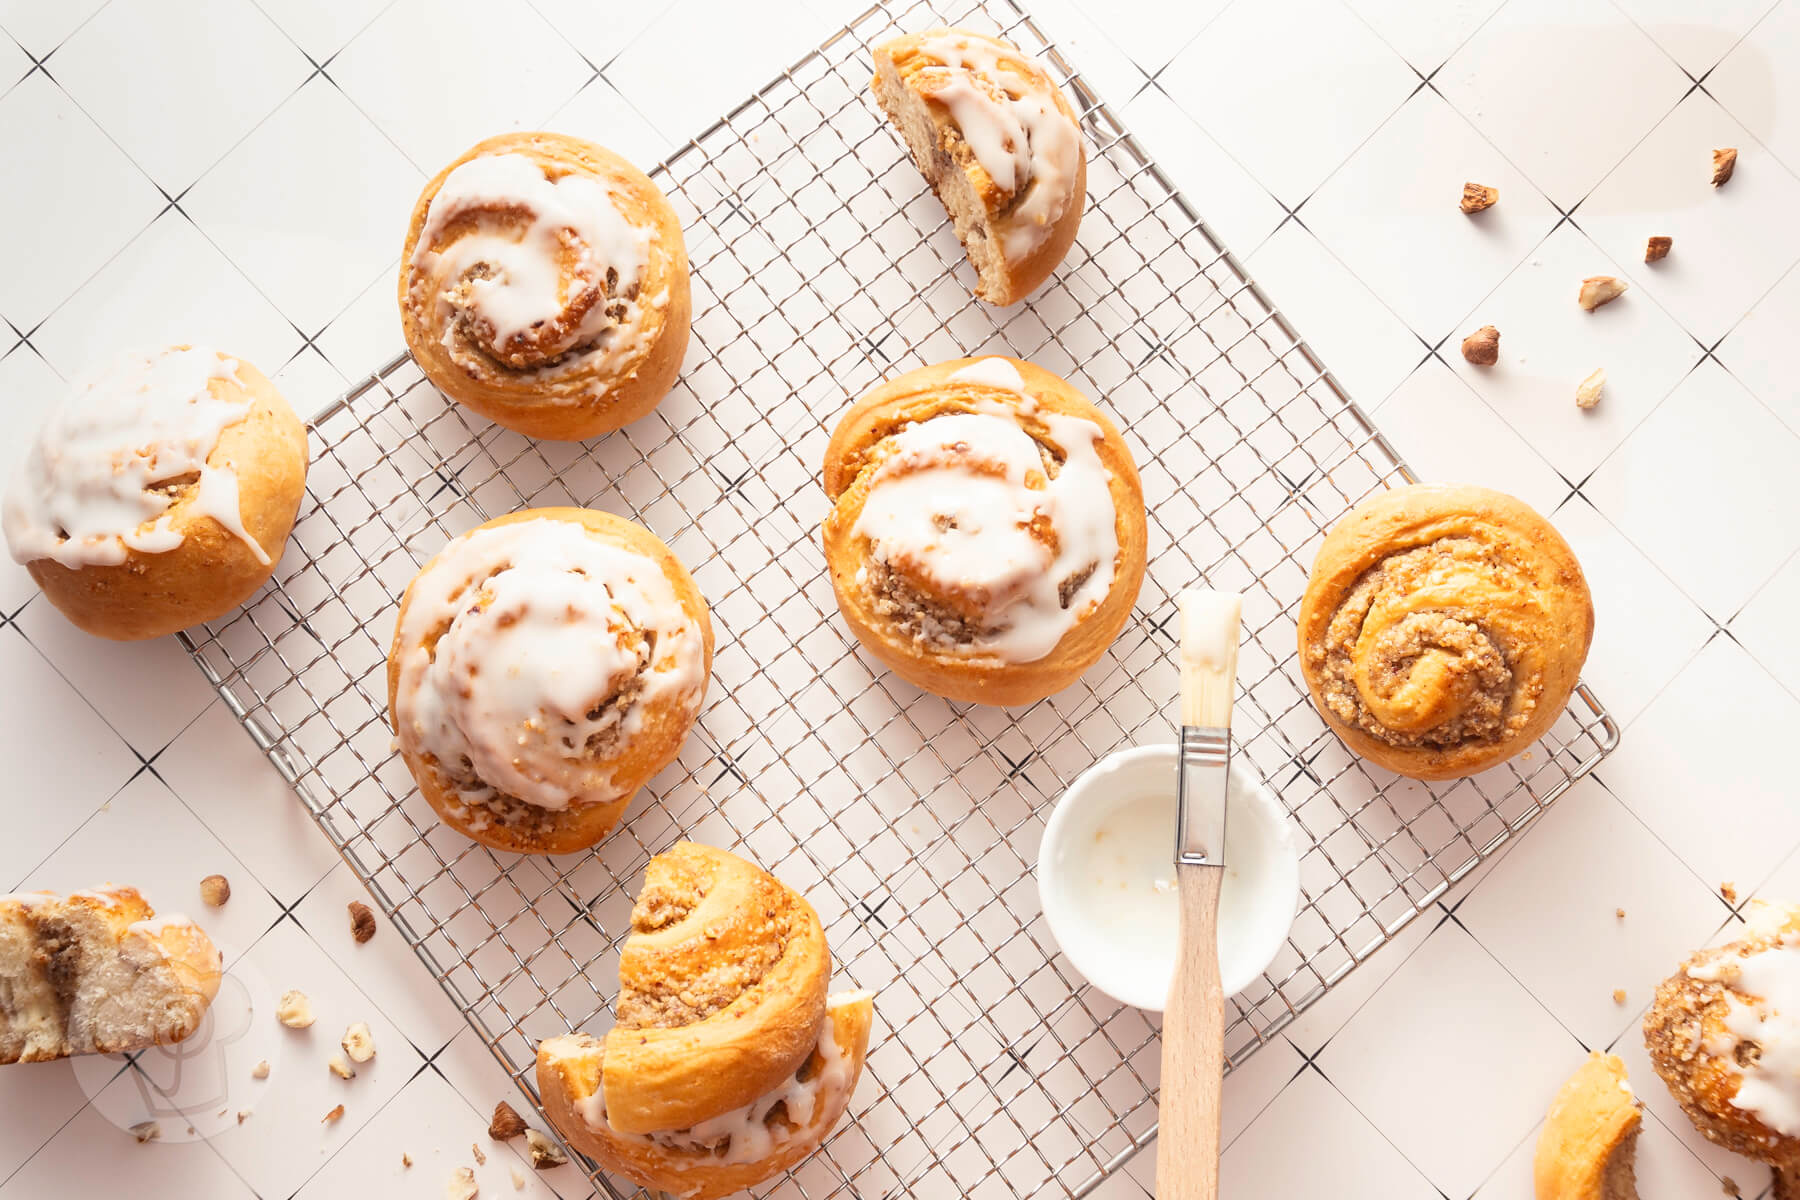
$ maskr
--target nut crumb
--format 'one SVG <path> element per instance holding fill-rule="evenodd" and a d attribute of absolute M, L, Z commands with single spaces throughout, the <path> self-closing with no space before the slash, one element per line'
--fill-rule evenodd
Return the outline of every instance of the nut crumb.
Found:
<path fill-rule="evenodd" d="M 239 1110 L 236 1115 L 236 1120 L 238 1124 L 242 1124 L 251 1114 L 250 1110 Z"/>
<path fill-rule="evenodd" d="M 1719 890 L 1721 895 L 1730 904 L 1737 905 L 1739 897 L 1734 882 L 1728 881 L 1721 883 Z"/>
<path fill-rule="evenodd" d="M 446 1200 L 476 1200 L 479 1192 L 473 1169 L 468 1167 L 459 1167 L 452 1174 L 446 1186 Z"/>
<path fill-rule="evenodd" d="M 354 1078 L 356 1074 L 354 1069 L 342 1054 L 334 1054 L 328 1061 L 328 1068 L 332 1074 L 343 1080 L 348 1080 Z"/>
<path fill-rule="evenodd" d="M 355 942 L 359 944 L 367 943 L 375 934 L 377 928 L 374 916 L 368 905 L 360 901 L 353 901 L 348 904 L 352 935 Z"/>
<path fill-rule="evenodd" d="M 403 1168 L 409 1169 L 413 1164 L 413 1160 L 409 1153 L 403 1151 L 402 1158 L 402 1162 Z"/>
<path fill-rule="evenodd" d="M 1580 409 L 1593 409 L 1600 401 L 1606 378 L 1605 369 L 1601 368 L 1593 372 L 1578 385 L 1575 402 Z"/>
<path fill-rule="evenodd" d="M 1623 989 L 1615 989 L 1612 994 L 1612 998 L 1615 1004 L 1622 1005 L 1626 1003 L 1627 997 L 1627 992 Z"/>
<path fill-rule="evenodd" d="M 1624 919 L 1626 916 L 1626 910 L 1621 907 L 1615 910 L 1615 915 L 1617 919 Z"/>
<path fill-rule="evenodd" d="M 321 1119 L 321 1123 L 334 1123 L 343 1117 L 345 1110 L 344 1105 L 340 1103 L 331 1110 Z"/>
<path fill-rule="evenodd" d="M 228 880 L 221 874 L 212 874 L 203 878 L 200 883 L 200 892 L 204 903 L 212 907 L 219 907 L 226 903 L 230 897 L 231 891 Z"/>
<path fill-rule="evenodd" d="M 513 1186 L 516 1191 L 523 1190 L 526 1182 L 525 1177 L 517 1167 L 509 1167 L 510 1176 Z"/>
<path fill-rule="evenodd" d="M 256 1063 L 251 1072 L 252 1078 L 260 1080 L 268 1078 L 270 1074 L 270 1065 L 267 1060 L 261 1060 Z"/>
<path fill-rule="evenodd" d="M 1741 1192 L 1739 1186 L 1733 1178 L 1729 1176 L 1722 1176 L 1721 1181 L 1722 1193 L 1729 1196 L 1740 1196 Z"/>
<path fill-rule="evenodd" d="M 1583 310 L 1591 312 L 1615 299 L 1627 290 L 1628 285 L 1615 277 L 1607 276 L 1596 276 L 1583 279 L 1578 295 L 1578 303 Z"/>
<path fill-rule="evenodd" d="M 1466 214 L 1472 214 L 1492 207 L 1498 201 L 1498 188 L 1467 181 L 1464 186 L 1459 207 Z"/>
<path fill-rule="evenodd" d="M 495 1107 L 488 1131 L 490 1138 L 499 1141 L 507 1141 L 525 1134 L 528 1128 L 524 1121 L 508 1102 L 500 1101 Z"/>
<path fill-rule="evenodd" d="M 1464 339 L 1461 345 L 1462 356 L 1473 365 L 1489 366 L 1495 364 L 1498 358 L 1499 331 L 1492 324 L 1482 327 Z"/>
<path fill-rule="evenodd" d="M 133 1135 L 137 1143 L 141 1144 L 160 1139 L 161 1135 L 161 1128 L 158 1121 L 146 1121 L 134 1125 L 129 1128 L 129 1132 Z"/>
<path fill-rule="evenodd" d="M 1666 258 L 1672 248 L 1672 237 L 1658 235 L 1649 237 L 1646 247 L 1644 260 L 1647 264 Z"/>
<path fill-rule="evenodd" d="M 297 990 L 289 990 L 282 995 L 276 1009 L 276 1015 L 281 1024 L 292 1029 L 301 1029 L 309 1027 L 315 1021 L 310 1002 L 305 994 Z"/>
<path fill-rule="evenodd" d="M 535 1129 L 528 1129 L 526 1133 L 531 1164 L 536 1170 L 545 1170 L 565 1164 L 568 1160 L 566 1154 L 544 1134 Z"/>
<path fill-rule="evenodd" d="M 1716 189 L 1730 180 L 1734 172 L 1738 154 L 1737 148 L 1719 148 L 1712 152 L 1713 169 L 1710 182 Z"/>
<path fill-rule="evenodd" d="M 347 1028 L 341 1040 L 340 1045 L 351 1062 L 359 1064 L 366 1063 L 375 1057 L 376 1051 L 372 1035 L 367 1024 L 363 1022 L 357 1022 Z"/>
<path fill-rule="evenodd" d="M 487 1161 L 486 1156 L 477 1143 L 471 1143 L 471 1150 L 477 1165 L 485 1165 Z"/>

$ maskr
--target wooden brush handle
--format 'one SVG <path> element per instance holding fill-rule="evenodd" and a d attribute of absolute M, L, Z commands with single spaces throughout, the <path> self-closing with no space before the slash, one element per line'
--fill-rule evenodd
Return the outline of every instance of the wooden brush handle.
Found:
<path fill-rule="evenodd" d="M 1211 867 L 1177 867 L 1182 954 L 1178 962 L 1163 1020 L 1158 1144 L 1155 1181 L 1157 1200 L 1216 1200 L 1218 1193 L 1219 1121 L 1223 1068 L 1223 997 L 1216 948 L 1216 916 L 1223 869 Z"/>

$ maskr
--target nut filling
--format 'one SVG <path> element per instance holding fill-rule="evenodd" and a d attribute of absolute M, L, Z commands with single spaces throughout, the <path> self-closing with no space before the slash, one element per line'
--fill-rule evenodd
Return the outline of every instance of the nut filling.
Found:
<path fill-rule="evenodd" d="M 1490 559 L 1491 555 L 1471 539 L 1446 539 L 1387 557 L 1362 577 L 1333 617 L 1327 633 L 1322 676 L 1325 702 L 1341 721 L 1395 747 L 1438 747 L 1498 739 L 1522 727 L 1532 712 L 1529 699 L 1514 706 L 1514 676 L 1504 648 L 1494 642 L 1486 629 L 1450 611 L 1409 611 L 1393 622 L 1368 629 L 1372 613 L 1383 601 L 1414 594 L 1428 587 L 1432 578 L 1454 564 Z"/>

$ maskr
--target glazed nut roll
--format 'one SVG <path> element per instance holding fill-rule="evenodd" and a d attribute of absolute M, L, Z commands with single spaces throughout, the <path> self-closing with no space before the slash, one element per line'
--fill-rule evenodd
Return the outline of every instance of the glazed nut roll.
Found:
<path fill-rule="evenodd" d="M 1730 1151 L 1786 1169 L 1800 1169 L 1800 1006 L 1800 905 L 1752 903 L 1742 938 L 1694 953 L 1658 989 L 1642 1024 L 1652 1065 L 1700 1133 Z"/>
<path fill-rule="evenodd" d="M 633 930 L 621 950 L 617 1024 L 603 1039 L 577 1033 L 545 1040 L 538 1049 L 537 1074 L 545 1111 L 569 1143 L 641 1186 L 692 1200 L 711 1200 L 763 1182 L 812 1153 L 842 1116 L 860 1075 L 872 1024 L 872 999 L 867 992 L 829 996 L 830 956 L 817 915 L 805 899 L 759 868 L 729 852 L 682 842 L 652 859 L 632 915 Z"/>
<path fill-rule="evenodd" d="M 710 615 L 690 575 L 663 543 L 640 525 L 611 514 L 576 507 L 526 510 L 495 519 L 455 539 L 421 570 L 403 597 L 388 663 L 389 714 L 403 758 L 438 817 L 466 835 L 497 849 L 546 854 L 569 853 L 595 844 L 617 824 L 633 793 L 676 756 L 698 715 L 709 678 L 713 645 Z"/>
<path fill-rule="evenodd" d="M 1435 781 L 1473 774 L 1508 760 L 1538 739 L 1565 709 L 1590 646 L 1594 616 L 1588 585 L 1571 548 L 1548 522 L 1520 500 L 1487 488 L 1420 484 L 1395 488 L 1359 503 L 1326 535 L 1299 608 L 1298 635 L 1301 667 L 1313 699 L 1328 725 L 1359 755 L 1401 775 Z"/>
<path fill-rule="evenodd" d="M 308 453 L 305 428 L 271 382 L 251 364 L 211 349 L 179 344 L 159 351 L 126 355 L 81 383 L 40 429 L 8 491 L 1 520 L 12 557 L 25 566 L 48 600 L 74 624 L 89 633 L 117 641 L 160 637 L 222 616 L 250 598 L 276 568 L 303 498 Z"/>
<path fill-rule="evenodd" d="M 976 296 L 1002 307 L 1023 299 L 1047 279 L 1075 241 L 1085 200 L 1086 155 L 1073 108 L 1041 65 L 1004 40 L 960 29 L 940 29 L 898 37 L 875 48 L 872 93 L 883 112 L 900 133 L 913 160 L 945 206 L 979 279 Z"/>
<path fill-rule="evenodd" d="M 534 438 L 581 441 L 618 428 L 648 414 L 675 382 L 690 337 L 689 263 L 678 218 L 664 195 L 642 171 L 604 147 L 549 132 L 504 134 L 481 142 L 431 180 L 415 205 L 403 252 L 399 291 L 404 335 L 413 355 L 432 382 L 449 397 L 490 420 Z"/>
<path fill-rule="evenodd" d="M 0 895 L 0 1063 L 42 1061 L 74 1055 L 123 1052 L 182 1041 L 196 1030 L 218 991 L 221 969 L 220 953 L 204 931 L 176 913 L 159 917 L 135 888 L 110 886 L 63 895 L 41 892 Z"/>
<path fill-rule="evenodd" d="M 833 507 L 823 523 L 823 545 L 837 602 L 853 633 L 873 656 L 913 685 L 950 699 L 996 705 L 1027 704 L 1068 686 L 1102 656 L 1128 620 L 1146 565 L 1146 520 L 1140 482 L 1128 449 L 1113 423 L 1066 381 L 1034 365 L 1006 357 L 955 360 L 906 373 L 875 388 L 843 416 L 827 447 L 822 481 Z"/>

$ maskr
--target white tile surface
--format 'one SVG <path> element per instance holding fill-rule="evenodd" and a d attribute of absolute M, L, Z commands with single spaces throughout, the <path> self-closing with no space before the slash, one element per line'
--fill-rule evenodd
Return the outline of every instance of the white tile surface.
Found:
<path fill-rule="evenodd" d="M 315 76 L 205 176 L 183 200 L 182 208 L 304 333 L 317 333 L 358 294 L 382 264 L 397 255 L 410 206 L 425 178 L 327 79 Z M 321 261 L 334 264 L 330 272 L 317 269 Z"/>
<path fill-rule="evenodd" d="M 1468 1195 L 1541 1115 L 1542 1105 L 1582 1052 L 1580 1044 L 1458 924 L 1446 921 L 1384 985 L 1319 1056 L 1320 1067 L 1357 1109 L 1380 1127 L 1396 1148 L 1438 1188 L 1451 1195 Z"/>
<path fill-rule="evenodd" d="M 150 222 L 165 204 L 155 187 L 57 85 L 41 72 L 32 74 L 0 98 L 0 160 L 7 162 L 9 177 L 34 179 L 33 188 L 8 188 L 0 193 L 0 225 L 32 232 L 31 236 L 11 239 L 9 269 L 0 276 L 0 315 L 27 333 Z"/>
<path fill-rule="evenodd" d="M 1479 301 L 1538 245 L 1557 222 L 1557 213 L 1535 186 L 1509 164 L 1497 149 L 1433 91 L 1421 90 L 1370 138 L 1301 210 L 1304 223 L 1414 330 L 1433 344 L 1460 328 Z M 1460 212 L 1459 201 L 1466 181 L 1499 188 L 1497 205 L 1473 216 Z"/>
<path fill-rule="evenodd" d="M 183 343 L 209 345 L 243 358 L 272 374 L 302 344 L 300 334 L 264 295 L 179 210 L 167 209 L 51 316 L 33 335 L 33 344 L 64 378 L 74 379 L 114 361 L 124 347 L 151 348 Z"/>
<path fill-rule="evenodd" d="M 1781 763 L 1754 750 L 1762 738 L 1784 739 L 1800 717 L 1800 703 L 1731 639 L 1716 636 L 1634 723 L 1631 733 L 1634 751 L 1606 764 L 1601 774 L 1611 791 L 1711 887 L 1725 881 L 1753 884 L 1767 876 L 1800 840 L 1800 812 L 1791 802 L 1790 774 Z M 1695 819 L 1695 797 L 1704 797 L 1707 818 Z M 1696 756 L 1689 747 L 1708 746 L 1711 752 Z"/>
<path fill-rule="evenodd" d="M 592 76 L 592 69 L 525 0 L 401 0 L 383 11 L 332 62 L 327 72 L 357 104 L 427 175 L 433 174 L 481 139 L 513 130 L 538 128 Z"/>
<path fill-rule="evenodd" d="M 1236 3 L 1172 61 L 1159 82 L 1175 101 L 1289 208 L 1297 206 L 1406 99 L 1419 77 L 1363 23 L 1340 5 L 1323 0 L 1277 0 L 1271 3 Z M 1280 47 L 1280 57 L 1244 52 L 1245 46 Z"/>
<path fill-rule="evenodd" d="M 1617 19 L 1617 11 L 1605 0 L 1510 0 L 1447 62 L 1434 81 L 1438 90 L 1468 118 L 1480 124 L 1494 142 L 1566 212 L 1593 188 L 1686 92 L 1691 82 L 1641 29 Z"/>
<path fill-rule="evenodd" d="M 1226 1082 L 1227 1195 L 1506 1198 L 1527 1194 L 1530 1149 L 1548 1097 L 1591 1039 L 1613 1038 L 1648 1105 L 1639 1183 L 1646 1200 L 1709 1195 L 1728 1174 L 1754 1195 L 1767 1176 L 1700 1141 L 1653 1077 L 1635 1027 L 1651 985 L 1724 920 L 1718 881 L 1776 896 L 1800 889 L 1800 827 L 1783 758 L 1800 707 L 1800 657 L 1788 632 L 1800 594 L 1800 398 L 1786 363 L 1800 312 L 1800 91 L 1780 68 L 1800 51 L 1800 1 L 1540 0 L 1037 1 L 1026 5 L 1425 476 L 1501 486 L 1552 513 L 1594 587 L 1598 630 L 1586 674 L 1626 731 L 1615 755 L 1477 878 L 1425 914 Z M 403 222 L 425 176 L 484 134 L 540 122 L 601 141 L 650 166 L 864 8 L 858 0 L 809 0 L 775 18 L 733 0 L 609 7 L 570 0 L 399 0 L 0 1 L 0 227 L 14 231 L 0 305 L 0 479 L 70 371 L 144 341 L 211 340 L 257 362 L 308 412 L 399 348 L 392 286 Z M 115 1128 L 137 1092 L 130 1078 L 83 1112 L 112 1063 L 0 1069 L 0 1195 L 357 1196 L 372 1187 L 435 1198 L 511 1083 L 387 925 L 364 947 L 350 941 L 344 904 L 358 889 L 256 747 L 206 694 L 173 645 L 105 646 L 69 628 L 9 560 L 0 564 L 0 732 L 16 803 L 33 805 L 0 848 L 1 887 L 131 874 L 163 906 L 196 908 L 195 881 L 219 868 L 237 893 L 209 922 L 229 948 L 253 947 L 229 977 L 234 989 L 303 987 L 329 1012 L 308 1038 L 256 1024 L 286 1052 L 249 1120 L 200 1143 L 138 1147 Z M 345 1084 L 323 1074 L 322 1058 L 351 1012 L 377 1025 L 380 1071 Z M 1572 306 L 1578 278 L 1601 270 L 1630 280 L 1628 296 L 1591 317 Z M 1476 372 L 1456 354 L 1461 335 L 1489 321 L 1502 327 L 1502 364 Z M 1575 380 L 1604 364 L 1611 381 L 1602 409 L 1583 416 L 1568 402 Z M 1146 1154 L 1096 1195 L 1144 1200 L 1154 1172 Z M 1455 208 L 1464 180 L 1498 185 L 1501 204 L 1472 219 Z M 484 1140 L 483 1196 L 514 1195 L 502 1154 Z M 1727 189 L 1707 185 L 1712 147 L 1743 153 Z M 1675 237 L 1671 258 L 1646 268 L 1642 242 L 1653 232 Z M 527 1182 L 585 1197 L 573 1168 Z M 148 177 L 191 189 L 172 212 Z M 349 1109 L 341 1127 L 317 1124 L 338 1093 Z M 1579 208 L 1563 227 L 1547 196 Z"/>
<path fill-rule="evenodd" d="M 1800 256 L 1800 228 L 1783 218 L 1800 204 L 1800 179 L 1755 142 L 1738 119 L 1700 91 L 1687 96 L 1584 201 L 1575 219 L 1624 270 L 1626 277 L 1649 294 L 1707 346 L 1717 343 Z M 1715 190 L 1710 183 L 1712 149 L 1738 147 L 1738 164 L 1731 182 Z M 1674 245 L 1668 258 L 1647 267 L 1641 260 L 1645 239 L 1654 232 L 1670 236 Z"/>
<path fill-rule="evenodd" d="M 1800 544 L 1800 479 L 1792 471 L 1800 440 L 1714 361 L 1699 365 L 1584 486 L 1584 493 L 1716 620 L 1728 620 Z M 1734 536 L 1719 536 L 1728 527 Z"/>
<path fill-rule="evenodd" d="M 311 73 L 311 65 L 290 40 L 254 6 L 236 0 L 183 0 L 181 20 L 170 20 L 169 7 L 158 0 L 113 0 L 55 51 L 52 70 L 57 80 L 168 196 L 178 196 Z"/>

